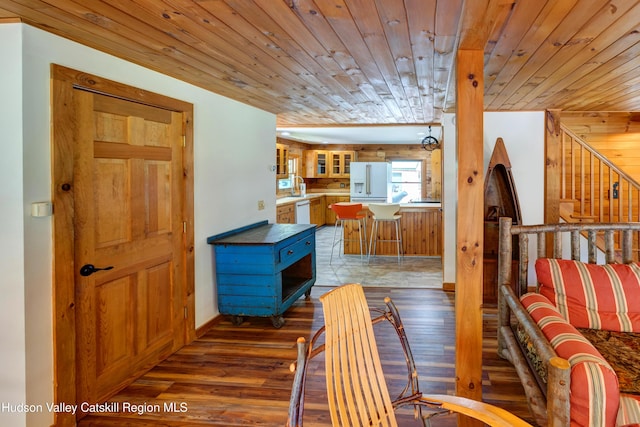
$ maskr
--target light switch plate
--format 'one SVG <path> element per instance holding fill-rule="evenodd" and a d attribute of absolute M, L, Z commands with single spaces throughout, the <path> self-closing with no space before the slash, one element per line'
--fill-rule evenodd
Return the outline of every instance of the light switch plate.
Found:
<path fill-rule="evenodd" d="M 51 202 L 35 202 L 31 204 L 31 217 L 50 217 L 53 213 L 53 206 Z"/>

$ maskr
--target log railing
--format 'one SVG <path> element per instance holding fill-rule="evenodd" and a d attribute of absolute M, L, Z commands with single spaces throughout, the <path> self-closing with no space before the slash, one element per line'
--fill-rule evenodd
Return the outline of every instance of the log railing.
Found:
<path fill-rule="evenodd" d="M 563 202 L 572 204 L 570 216 L 563 219 L 570 221 L 609 223 L 617 223 L 640 222 L 640 184 L 629 176 L 567 128 L 561 125 L 561 177 L 560 196 Z M 638 260 L 638 232 L 634 237 L 634 251 Z"/>

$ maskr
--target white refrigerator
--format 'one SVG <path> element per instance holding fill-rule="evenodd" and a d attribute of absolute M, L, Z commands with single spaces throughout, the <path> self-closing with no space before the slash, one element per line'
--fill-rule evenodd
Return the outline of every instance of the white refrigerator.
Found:
<path fill-rule="evenodd" d="M 350 165 L 350 197 L 352 202 L 360 202 L 364 203 L 371 202 L 387 202 L 390 196 L 391 184 L 391 164 L 387 162 L 352 162 Z"/>

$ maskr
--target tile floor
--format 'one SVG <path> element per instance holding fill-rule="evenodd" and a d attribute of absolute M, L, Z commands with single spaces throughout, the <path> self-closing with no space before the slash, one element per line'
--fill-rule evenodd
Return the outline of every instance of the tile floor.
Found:
<path fill-rule="evenodd" d="M 442 257 L 429 257 L 403 256 L 399 264 L 396 256 L 373 256 L 367 264 L 366 254 L 361 261 L 360 255 L 348 255 L 338 254 L 338 246 L 335 247 L 332 262 L 330 263 L 331 248 L 334 232 L 334 226 L 323 226 L 316 231 L 316 285 L 337 285 L 354 282 L 363 284 L 365 286 L 381 286 L 393 288 L 442 288 Z"/>

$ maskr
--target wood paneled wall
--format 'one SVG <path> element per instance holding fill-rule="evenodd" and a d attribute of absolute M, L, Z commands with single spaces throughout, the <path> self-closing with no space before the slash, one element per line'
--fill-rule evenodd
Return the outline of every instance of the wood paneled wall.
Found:
<path fill-rule="evenodd" d="M 403 144 L 312 144 L 308 144 L 277 137 L 277 143 L 288 145 L 290 154 L 303 156 L 303 150 L 351 151 L 355 152 L 355 161 L 362 162 L 374 162 L 398 160 L 420 160 L 424 162 L 423 191 L 423 197 L 440 199 L 442 192 L 441 150 L 427 151 L 423 149 L 420 144 L 411 145 Z M 349 180 L 336 178 L 318 179 L 312 179 L 308 181 L 307 189 L 326 190 L 342 188 L 341 184 L 349 185 Z"/>

